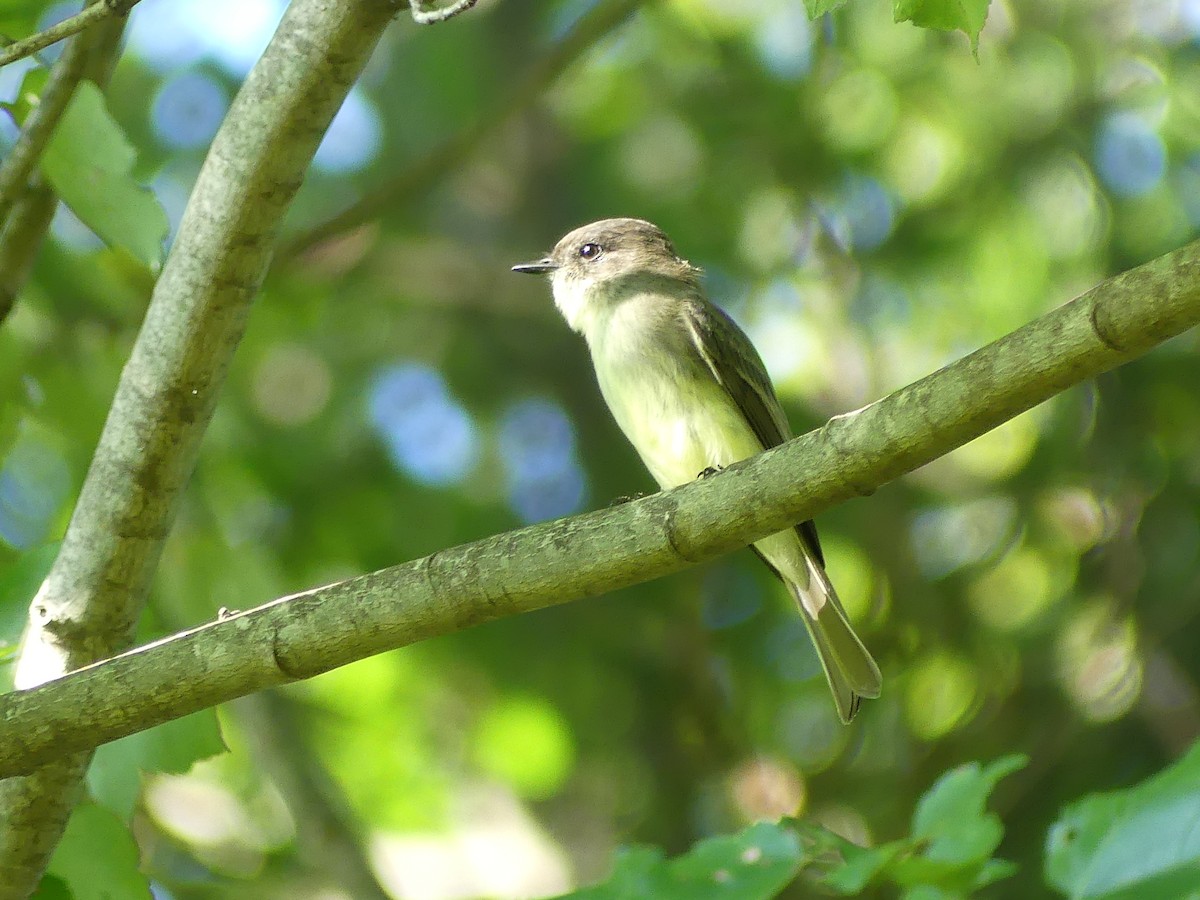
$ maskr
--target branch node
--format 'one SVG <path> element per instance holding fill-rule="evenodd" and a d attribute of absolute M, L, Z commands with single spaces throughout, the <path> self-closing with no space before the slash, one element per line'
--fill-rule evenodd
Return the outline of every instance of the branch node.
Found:
<path fill-rule="evenodd" d="M 272 658 L 275 668 L 290 681 L 300 680 L 313 673 L 303 673 L 295 670 L 291 663 L 287 661 L 286 653 L 281 641 L 279 630 L 275 629 L 272 633 L 271 640 L 271 646 Z"/>
<path fill-rule="evenodd" d="M 678 538 L 677 529 L 677 514 L 678 508 L 676 502 L 672 499 L 663 499 L 666 506 L 662 517 L 664 534 L 672 551 L 678 558 L 690 562 L 696 561 L 686 550 Z"/>
<path fill-rule="evenodd" d="M 1101 324 L 1100 317 L 1101 308 L 1099 302 L 1093 301 L 1089 311 L 1089 319 L 1094 334 L 1105 347 L 1114 352 L 1124 354 L 1127 350 L 1111 333 L 1107 327 Z"/>

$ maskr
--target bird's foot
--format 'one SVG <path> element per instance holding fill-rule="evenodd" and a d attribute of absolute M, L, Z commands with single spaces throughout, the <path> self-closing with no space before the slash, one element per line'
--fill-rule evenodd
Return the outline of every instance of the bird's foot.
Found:
<path fill-rule="evenodd" d="M 610 508 L 625 504 L 642 498 L 647 495 L 641 492 L 628 495 L 622 495 L 615 498 L 610 502 L 609 507 Z"/>
<path fill-rule="evenodd" d="M 697 474 L 697 480 L 706 478 L 716 474 L 723 470 L 724 466 L 709 466 Z"/>

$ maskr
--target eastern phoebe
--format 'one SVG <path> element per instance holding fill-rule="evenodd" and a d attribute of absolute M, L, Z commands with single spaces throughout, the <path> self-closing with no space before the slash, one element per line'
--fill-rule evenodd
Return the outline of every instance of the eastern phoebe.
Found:
<path fill-rule="evenodd" d="M 678 256 L 668 237 L 655 224 L 621 217 L 585 225 L 564 236 L 547 258 L 513 267 L 516 272 L 550 275 L 554 301 L 571 328 L 586 338 L 603 397 L 619 425 L 662 489 L 674 487 L 779 444 L 792 437 L 789 424 L 760 358 L 747 336 L 727 315 L 704 296 L 697 268 Z M 830 685 L 840 719 L 849 723 L 863 698 L 879 697 L 882 682 L 878 667 L 853 630 L 827 576 L 815 526 L 811 520 L 756 542 L 752 547 L 796 599 Z"/>

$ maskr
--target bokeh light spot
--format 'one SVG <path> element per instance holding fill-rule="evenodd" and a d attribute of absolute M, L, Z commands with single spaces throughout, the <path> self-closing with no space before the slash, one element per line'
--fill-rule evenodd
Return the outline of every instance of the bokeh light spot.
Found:
<path fill-rule="evenodd" d="M 138 4 L 131 13 L 129 42 L 132 50 L 159 72 L 167 72 L 185 67 L 205 58 L 213 59 L 232 75 L 244 77 L 262 54 L 283 13 L 285 0 L 172 0 L 172 2 Z"/>
<path fill-rule="evenodd" d="M 878 71 L 871 69 L 858 69 L 839 77 L 822 92 L 823 121 L 828 140 L 843 150 L 856 152 L 870 149 L 884 142 L 893 128 L 898 112 L 897 98 L 890 82 Z"/>
<path fill-rule="evenodd" d="M 851 246 L 858 251 L 868 251 L 881 245 L 891 233 L 895 218 L 895 205 L 886 188 L 874 177 L 858 174 L 852 174 L 845 177 L 836 208 L 838 213 L 844 220 L 848 229 Z"/>
<path fill-rule="evenodd" d="M 783 4 L 773 12 L 763 17 L 757 31 L 755 43 L 759 58 L 765 69 L 778 79 L 785 81 L 795 81 L 807 74 L 812 66 L 813 27 L 803 9 L 793 4 Z"/>
<path fill-rule="evenodd" d="M 1024 413 L 952 452 L 944 458 L 951 461 L 956 467 L 977 477 L 996 480 L 1009 477 L 1022 470 L 1029 461 L 1037 445 L 1039 433 L 1037 418 L 1029 413 Z"/>
<path fill-rule="evenodd" d="M 964 168 L 964 152 L 960 135 L 952 129 L 918 116 L 903 120 L 887 151 L 885 163 L 888 183 L 901 201 L 907 204 L 929 204 L 942 198 L 957 182 Z"/>
<path fill-rule="evenodd" d="M 376 106 L 356 88 L 349 93 L 331 123 L 316 152 L 313 163 L 316 169 L 329 173 L 342 173 L 356 171 L 364 167 L 376 157 L 382 141 L 382 126 Z"/>
<path fill-rule="evenodd" d="M 527 523 L 566 515 L 579 509 L 587 496 L 586 479 L 577 459 L 574 428 L 569 417 L 557 404 L 545 399 L 525 399 L 513 404 L 502 415 L 499 429 L 498 446 L 504 471 L 510 505 Z"/>
<path fill-rule="evenodd" d="M 166 81 L 157 93 L 152 105 L 151 118 L 153 129 L 159 140 L 168 147 L 186 149 L 205 146 L 215 134 L 228 107 L 229 101 L 223 86 L 202 72 L 191 71 L 182 73 Z"/>
<path fill-rule="evenodd" d="M 24 426 L 0 465 L 0 539 L 16 549 L 27 549 L 46 539 L 59 511 L 65 503 L 70 486 L 70 473 L 66 462 L 58 450 L 32 427 Z"/>
<path fill-rule="evenodd" d="M 828 688 L 822 676 L 821 682 L 782 709 L 776 720 L 777 739 L 786 750 L 788 758 L 810 774 L 822 771 L 834 763 L 849 740 L 848 730 L 838 720 L 834 711 Z"/>
<path fill-rule="evenodd" d="M 554 795 L 568 778 L 574 766 L 575 752 L 569 727 L 556 708 L 542 698 L 530 696 L 509 697 L 492 705 L 483 715 L 476 727 L 473 743 L 473 755 L 480 768 L 510 785 L 521 796 L 528 799 L 544 799 Z"/>
<path fill-rule="evenodd" d="M 1047 251 L 1052 258 L 1070 258 L 1094 250 L 1106 235 L 1108 222 L 1107 209 L 1089 169 L 1079 158 L 1072 155 L 1057 158 L 1032 172 L 1023 184 L 1021 193 L 1024 201 L 1036 217 Z"/>
<path fill-rule="evenodd" d="M 1140 694 L 1143 681 L 1143 663 L 1137 651 L 1137 633 L 1132 617 L 1116 615 L 1111 599 L 1100 597 L 1077 611 L 1063 629 L 1058 648 L 1060 675 L 1068 694 L 1085 718 L 1094 722 L 1107 722 L 1119 718 L 1131 709 Z"/>
<path fill-rule="evenodd" d="M 692 127 L 682 119 L 668 115 L 658 115 L 641 124 L 627 136 L 621 144 L 619 155 L 620 171 L 630 183 L 650 193 L 677 196 L 685 195 L 695 189 L 704 161 L 703 145 Z"/>
<path fill-rule="evenodd" d="M 911 531 L 914 552 L 923 575 L 931 580 L 941 578 L 965 566 L 982 560 L 999 549 L 1002 542 L 1013 533 L 1017 516 L 1017 507 L 1012 499 L 1005 497 L 990 497 L 921 511 L 914 519 Z"/>
<path fill-rule="evenodd" d="M 1114 193 L 1124 197 L 1142 196 L 1152 190 L 1163 178 L 1166 166 L 1166 150 L 1160 135 L 1140 116 L 1126 111 L 1110 115 L 1101 125 L 1096 138 L 1095 151 L 1096 166 L 1103 181 Z"/>
<path fill-rule="evenodd" d="M 949 653 L 940 652 L 927 657 L 915 665 L 910 672 L 904 690 L 905 716 L 911 731 L 917 738 L 929 741 L 935 740 L 951 732 L 965 722 L 976 700 L 978 681 L 975 671 L 969 663 Z"/>
<path fill-rule="evenodd" d="M 755 578 L 749 572 L 747 566 L 739 565 L 713 566 L 705 575 L 701 591 L 703 622 L 709 629 L 718 630 L 738 625 L 754 617 L 762 607 L 762 593 Z"/>
<path fill-rule="evenodd" d="M 802 812 L 806 798 L 806 785 L 800 772 L 790 762 L 763 756 L 759 756 L 742 761 L 729 775 L 729 792 L 743 821 L 750 822 L 765 820 L 774 821 L 786 816 L 796 816 Z"/>
<path fill-rule="evenodd" d="M 312 420 L 325 408 L 330 396 L 332 377 L 325 360 L 309 348 L 296 344 L 281 344 L 271 348 L 256 367 L 252 384 L 252 397 L 259 414 L 267 421 L 280 426 L 296 426 Z"/>
<path fill-rule="evenodd" d="M 826 531 L 821 534 L 821 542 L 829 573 L 836 584 L 837 594 L 852 622 L 863 622 L 870 611 L 872 598 L 873 572 L 870 560 L 860 547 L 836 534 Z"/>
<path fill-rule="evenodd" d="M 968 588 L 967 598 L 979 618 L 997 630 L 1016 631 L 1031 622 L 1061 597 L 1061 591 L 1055 590 L 1053 573 L 1049 561 L 1033 548 L 1020 548 L 1008 554 L 993 567 L 978 577 Z"/>
<path fill-rule="evenodd" d="M 469 413 L 450 395 L 440 374 L 429 366 L 417 362 L 387 367 L 375 380 L 370 390 L 369 411 L 371 421 L 385 441 L 393 463 L 416 481 L 432 485 L 445 485 L 461 480 L 470 472 L 476 460 L 478 439 L 475 425 Z"/>

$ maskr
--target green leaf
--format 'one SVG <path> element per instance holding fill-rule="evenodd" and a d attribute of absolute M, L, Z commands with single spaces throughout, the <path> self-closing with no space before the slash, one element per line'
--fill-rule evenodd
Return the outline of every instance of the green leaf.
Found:
<path fill-rule="evenodd" d="M 621 852 L 609 881 L 566 895 L 573 900 L 695 900 L 734 898 L 738 900 L 770 900 L 794 878 L 808 858 L 796 832 L 785 824 L 758 823 L 735 835 L 712 838 L 699 842 L 686 854 L 672 861 L 665 860 L 661 853 L 653 848 L 638 847 Z"/>
<path fill-rule="evenodd" d="M 75 900 L 106 900 L 138 898 L 149 898 L 151 894 L 147 880 L 139 870 L 139 853 L 132 836 L 122 822 L 113 813 L 92 804 L 79 804 L 71 815 L 64 834 L 49 864 L 48 872 L 64 882 Z M 47 893 L 46 896 L 62 897 L 61 893 Z"/>
<path fill-rule="evenodd" d="M 185 773 L 198 761 L 226 751 L 214 709 L 206 709 L 99 747 L 87 774 L 88 791 L 96 802 L 127 820 L 132 812 L 141 788 L 141 772 Z"/>
<path fill-rule="evenodd" d="M 858 896 L 878 875 L 889 867 L 900 854 L 911 849 L 908 841 L 897 841 L 873 848 L 863 848 L 839 837 L 839 849 L 843 862 L 822 878 L 821 883 L 845 896 Z"/>
<path fill-rule="evenodd" d="M 1048 834 L 1045 873 L 1047 882 L 1076 900 L 1103 898 L 1107 900 L 1194 896 L 1200 881 L 1200 742 L 1175 764 L 1132 788 L 1089 796 L 1065 808 Z"/>
<path fill-rule="evenodd" d="M 166 214 L 151 191 L 133 180 L 131 170 L 136 157 L 135 151 L 108 111 L 102 93 L 93 83 L 82 82 L 41 158 L 41 169 L 59 195 L 78 217 L 109 245 L 126 249 L 136 258 L 154 269 L 160 263 L 169 226 Z"/>
<path fill-rule="evenodd" d="M 979 33 L 986 22 L 989 0 L 894 0 L 894 18 L 896 22 L 910 21 L 917 26 L 942 30 L 960 30 L 967 34 L 973 51 L 977 50 Z"/>
<path fill-rule="evenodd" d="M 822 15 L 833 11 L 839 8 L 845 4 L 848 0 L 804 0 L 807 13 L 810 19 L 815 19 Z"/>
<path fill-rule="evenodd" d="M 923 855 L 927 860 L 961 866 L 986 862 L 1003 837 L 1003 827 L 998 817 L 985 811 L 987 799 L 1000 779 L 1024 767 L 1028 761 L 1023 755 L 1010 755 L 997 760 L 985 767 L 976 762 L 957 767 L 942 775 L 934 785 L 919 801 L 914 815 L 912 837 L 928 844 Z"/>
<path fill-rule="evenodd" d="M 42 879 L 32 896 L 32 900 L 72 900 L 72 894 L 66 883 L 61 879 L 54 875 L 47 873 Z"/>

